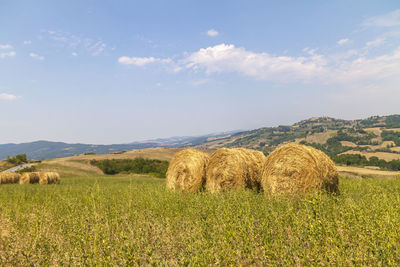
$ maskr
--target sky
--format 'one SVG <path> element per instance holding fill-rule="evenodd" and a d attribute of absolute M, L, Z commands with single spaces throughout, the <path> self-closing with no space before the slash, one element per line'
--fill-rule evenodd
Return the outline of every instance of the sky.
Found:
<path fill-rule="evenodd" d="M 26 1 L 0 0 L 0 143 L 17 143 L 41 140 L 99 144 L 122 143 L 175 136 L 194 136 L 212 133 L 291 124 L 310 117 L 325 116 L 346 119 L 358 119 L 376 115 L 400 114 L 400 4 L 398 0 L 310 1 L 187 1 L 149 1 L 96 1 L 90 0 Z"/>

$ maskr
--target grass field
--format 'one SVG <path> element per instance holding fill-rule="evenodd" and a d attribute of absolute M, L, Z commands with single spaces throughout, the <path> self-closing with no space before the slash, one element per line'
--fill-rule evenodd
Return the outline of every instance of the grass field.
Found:
<path fill-rule="evenodd" d="M 145 177 L 123 176 L 103 176 L 89 170 L 75 170 L 65 166 L 58 166 L 58 170 L 63 174 L 61 185 L 0 185 L 0 265 L 30 265 L 34 266 L 65 265 L 206 265 L 214 264 L 231 265 L 267 264 L 274 265 L 400 265 L 400 179 L 342 179 L 340 185 L 341 195 L 316 194 L 300 197 L 281 197 L 271 198 L 249 191 L 236 192 L 214 195 L 205 192 L 197 194 L 184 194 L 168 192 L 164 189 L 164 179 Z M 42 170 L 54 166 L 41 165 Z"/>

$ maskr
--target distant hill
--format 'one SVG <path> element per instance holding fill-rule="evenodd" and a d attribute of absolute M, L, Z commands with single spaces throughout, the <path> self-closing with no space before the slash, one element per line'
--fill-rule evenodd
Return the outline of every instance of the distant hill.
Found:
<path fill-rule="evenodd" d="M 0 160 L 4 160 L 8 156 L 14 156 L 14 155 L 26 153 L 29 159 L 38 160 L 72 156 L 75 155 L 87 153 L 103 154 L 140 149 L 162 147 L 171 147 L 169 148 L 195 146 L 205 142 L 208 140 L 212 140 L 220 138 L 227 138 L 236 132 L 225 132 L 223 133 L 219 133 L 202 136 L 192 137 L 175 137 L 162 139 L 158 139 L 140 142 L 135 142 L 127 144 L 102 145 L 80 144 L 70 144 L 61 142 L 39 141 L 27 143 L 15 144 L 0 144 Z"/>
<path fill-rule="evenodd" d="M 324 151 L 332 157 L 344 153 L 353 153 L 364 155 L 368 158 L 374 156 L 387 160 L 400 159 L 400 115 L 391 115 L 389 116 L 374 116 L 366 119 L 354 120 L 345 120 L 326 117 L 320 117 L 304 120 L 289 126 L 268 127 L 234 134 L 230 136 L 208 141 L 196 146 L 199 148 L 210 148 L 215 149 L 223 147 L 244 147 L 263 151 L 266 155 L 282 144 L 292 142 L 310 145 Z"/>
<path fill-rule="evenodd" d="M 70 156 L 87 153 L 105 154 L 115 152 L 149 148 L 164 147 L 176 148 L 183 147 L 192 147 L 208 149 L 217 149 L 223 147 L 244 147 L 259 150 L 267 154 L 283 143 L 294 142 L 310 145 L 322 150 L 332 157 L 344 154 L 358 154 L 368 158 L 375 157 L 389 161 L 395 159 L 400 159 L 400 115 L 391 115 L 389 116 L 374 116 L 366 119 L 354 120 L 345 120 L 326 117 L 317 117 L 304 120 L 289 126 L 266 127 L 248 131 L 236 131 L 192 137 L 175 137 L 123 144 L 107 145 L 73 144 L 43 141 L 19 144 L 8 144 L 0 145 L 0 159 L 5 159 L 8 155 L 12 156 L 17 154 L 26 153 L 28 158 L 37 160 Z"/>

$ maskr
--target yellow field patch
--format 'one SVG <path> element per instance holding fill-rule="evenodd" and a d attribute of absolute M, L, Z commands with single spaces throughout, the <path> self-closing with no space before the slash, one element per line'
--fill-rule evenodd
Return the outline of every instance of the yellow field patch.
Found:
<path fill-rule="evenodd" d="M 373 128 L 365 128 L 364 130 L 367 132 L 371 132 L 377 135 L 378 136 L 380 136 L 382 132 L 382 129 L 379 127 L 375 127 Z"/>
<path fill-rule="evenodd" d="M 307 136 L 305 140 L 309 143 L 317 143 L 322 144 L 326 143 L 328 139 L 334 136 L 337 132 L 336 130 L 328 130 L 328 131 L 320 133 L 317 133 Z"/>
<path fill-rule="evenodd" d="M 299 138 L 295 140 L 295 143 L 300 143 L 301 141 L 305 141 L 308 143 L 314 143 L 321 144 L 325 144 L 329 138 L 333 137 L 337 132 L 337 130 L 328 130 L 328 131 L 320 133 L 315 133 L 304 138 Z"/>
<path fill-rule="evenodd" d="M 378 142 L 382 141 L 381 132 L 382 134 L 382 129 L 378 127 L 374 127 L 376 128 L 367 128 L 363 129 L 367 132 L 370 132 L 375 134 L 378 137 L 374 138 L 370 140 L 374 142 Z"/>
<path fill-rule="evenodd" d="M 366 168 L 347 166 L 337 166 L 338 171 L 341 176 L 360 177 L 382 178 L 389 178 L 398 177 L 400 176 L 400 172 L 392 171 L 388 171 L 378 170 L 370 168 Z"/>
<path fill-rule="evenodd" d="M 87 161 L 94 160 L 117 159 L 132 159 L 140 157 L 143 158 L 163 160 L 171 160 L 174 155 L 178 152 L 182 150 L 182 148 L 151 148 L 147 149 L 141 149 L 129 151 L 122 153 L 98 154 L 100 155 L 83 155 L 83 154 L 70 157 L 54 159 L 46 161 L 46 163 L 50 163 L 54 161 L 59 161 L 82 160 Z M 207 153 L 212 153 L 212 151 L 206 150 Z"/>
<path fill-rule="evenodd" d="M 352 147 L 356 147 L 358 146 L 354 143 L 349 141 L 340 141 L 340 142 L 342 146 Z"/>
<path fill-rule="evenodd" d="M 358 145 L 361 147 L 366 147 L 370 149 L 371 150 L 380 149 L 384 149 L 389 147 L 389 148 L 393 146 L 397 146 L 396 145 L 393 141 L 383 141 L 381 144 L 377 145 Z"/>
<path fill-rule="evenodd" d="M 176 153 L 182 150 L 182 148 L 151 148 L 149 149 L 142 149 L 130 151 L 123 153 L 114 153 L 98 155 L 78 155 L 70 157 L 52 159 L 43 161 L 44 164 L 48 166 L 50 165 L 67 167 L 69 169 L 74 169 L 84 171 L 92 172 L 98 174 L 103 174 L 103 172 L 97 167 L 90 164 L 91 160 L 119 159 L 126 159 L 145 158 L 150 159 L 165 160 L 170 161 Z M 214 152 L 214 150 L 203 150 L 205 153 L 210 154 Z"/>
<path fill-rule="evenodd" d="M 388 129 L 385 129 L 385 131 L 389 131 L 400 132 L 400 128 L 392 128 Z"/>
<path fill-rule="evenodd" d="M 400 154 L 391 153 L 387 152 L 371 152 L 355 151 L 351 150 L 340 154 L 359 154 L 364 156 L 368 159 L 374 156 L 387 161 L 395 160 L 400 159 Z"/>
<path fill-rule="evenodd" d="M 0 171 L 3 171 L 11 168 L 15 166 L 15 164 L 12 164 L 6 161 L 0 161 Z"/>

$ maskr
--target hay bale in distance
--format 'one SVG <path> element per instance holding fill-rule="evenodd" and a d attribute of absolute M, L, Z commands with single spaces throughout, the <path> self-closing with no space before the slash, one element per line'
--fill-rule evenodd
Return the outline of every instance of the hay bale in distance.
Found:
<path fill-rule="evenodd" d="M 168 170 L 166 176 L 166 185 L 167 189 L 180 191 L 187 192 L 195 192 L 199 191 L 203 188 L 205 181 L 205 170 L 208 163 L 209 158 L 208 154 L 198 150 L 192 149 L 184 149 L 177 153 L 170 162 Z"/>
<path fill-rule="evenodd" d="M 323 189 L 329 192 L 338 192 L 339 176 L 335 164 L 326 154 L 321 151 L 309 146 L 294 144 L 287 144 L 276 149 L 267 157 L 263 169 L 262 184 L 264 191 L 273 194 L 285 194 L 306 193 Z"/>
<path fill-rule="evenodd" d="M 19 182 L 21 175 L 17 173 L 6 172 L 2 172 L 1 174 L 0 172 L 0 184 L 14 184 Z"/>
<path fill-rule="evenodd" d="M 223 148 L 218 150 L 211 155 L 209 163 L 206 170 L 206 189 L 212 192 L 217 192 L 226 191 L 232 189 L 247 188 L 254 189 L 258 191 L 261 187 L 260 183 L 262 174 L 262 169 L 265 159 L 264 153 L 255 150 L 240 148 L 231 148 L 233 149 Z"/>
<path fill-rule="evenodd" d="M 60 182 L 60 176 L 58 173 L 54 172 L 43 172 L 39 173 L 39 184 L 59 184 Z"/>
<path fill-rule="evenodd" d="M 30 184 L 39 183 L 40 173 L 38 172 L 25 172 L 21 177 L 19 183 L 22 184 Z"/>

